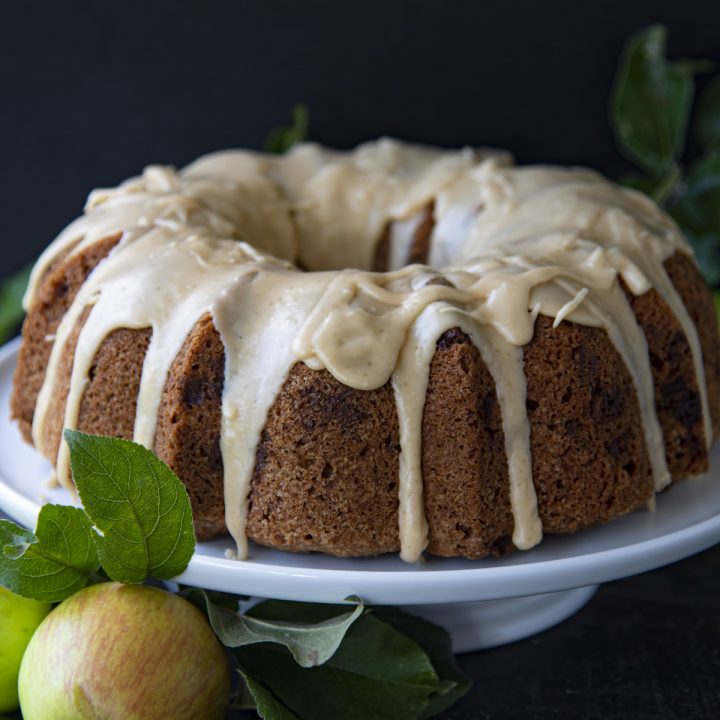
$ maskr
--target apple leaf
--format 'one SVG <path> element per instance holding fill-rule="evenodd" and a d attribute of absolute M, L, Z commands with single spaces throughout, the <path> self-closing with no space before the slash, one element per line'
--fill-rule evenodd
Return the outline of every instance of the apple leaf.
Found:
<path fill-rule="evenodd" d="M 65 430 L 65 438 L 69 445 L 73 477 L 85 511 L 99 532 L 94 535 L 101 563 L 110 578 L 119 582 L 140 583 L 148 578 L 171 579 L 184 571 L 193 555 L 195 542 L 189 497 L 182 483 L 167 466 L 149 450 L 135 443 L 119 439 L 88 435 L 74 430 Z"/>
<path fill-rule="evenodd" d="M 267 136 L 263 144 L 263 149 L 267 152 L 277 154 L 281 154 L 286 152 L 296 144 L 307 140 L 309 125 L 309 111 L 306 105 L 301 104 L 297 104 L 292 107 L 292 123 L 288 126 L 281 126 L 274 129 Z"/>
<path fill-rule="evenodd" d="M 427 654 L 418 644 L 388 624 L 368 612 L 351 626 L 336 653 L 323 665 L 311 668 L 300 668 L 285 648 L 274 643 L 233 650 L 242 673 L 259 680 L 278 702 L 304 720 L 334 720 L 341 717 L 345 720 L 417 720 L 424 717 L 433 696 L 440 692 L 449 692 L 453 684 L 439 679 Z"/>
<path fill-rule="evenodd" d="M 419 645 L 428 655 L 439 678 L 446 683 L 445 688 L 431 697 L 423 718 L 430 718 L 451 707 L 471 689 L 472 682 L 460 669 L 453 654 L 451 638 L 445 629 L 419 617 L 396 608 L 384 607 L 373 609 L 373 613 L 380 619 L 390 624 Z"/>
<path fill-rule="evenodd" d="M 694 74 L 710 69 L 710 63 L 699 61 L 668 61 L 665 55 L 667 30 L 663 25 L 654 25 L 632 36 L 625 46 L 611 97 L 610 117 L 619 149 L 643 170 L 643 174 L 631 173 L 620 180 L 623 184 L 645 193 L 669 212 L 677 222 L 693 248 L 705 280 L 714 288 L 720 285 L 720 149 L 720 76 L 708 83 L 698 102 L 695 120 L 699 144 L 705 153 L 687 168 L 682 165 L 682 158 L 695 91 Z"/>
<path fill-rule="evenodd" d="M 0 286 L 0 345 L 7 340 L 15 328 L 19 325 L 23 318 L 22 298 L 29 279 L 31 266 L 27 266 L 5 280 Z"/>
<path fill-rule="evenodd" d="M 277 643 L 287 648 L 296 662 L 303 667 L 313 667 L 327 662 L 337 650 L 350 627 L 364 612 L 364 606 L 358 598 L 352 598 L 358 605 L 348 612 L 346 606 L 317 605 L 323 615 L 317 618 L 308 618 L 306 612 L 301 618 L 292 613 L 297 607 L 306 608 L 305 604 L 278 601 L 267 601 L 259 604 L 245 614 L 238 613 L 212 603 L 204 591 L 193 589 L 185 592 L 187 598 L 199 604 L 206 611 L 213 630 L 227 648 L 236 648 L 261 643 Z"/>
<path fill-rule="evenodd" d="M 706 154 L 690 166 L 684 186 L 683 193 L 669 209 L 673 217 L 683 229 L 694 248 L 702 273 L 709 284 L 716 287 L 720 284 L 720 150 Z"/>
<path fill-rule="evenodd" d="M 681 179 L 681 170 L 678 165 L 674 165 L 663 177 L 653 177 L 632 173 L 626 175 L 619 180 L 621 184 L 644 193 L 660 205 L 666 203 L 676 190 L 678 183 Z"/>
<path fill-rule="evenodd" d="M 81 589 L 97 574 L 100 565 L 90 522 L 86 514 L 80 509 L 68 506 L 44 505 L 40 511 L 36 530 L 34 534 L 6 520 L 0 520 L 0 585 L 22 596 L 48 602 L 59 602 Z"/>
<path fill-rule="evenodd" d="M 239 671 L 242 679 L 255 702 L 255 709 L 258 715 L 265 720 L 299 720 L 301 719 L 281 703 L 275 695 L 270 691 L 259 681 Z"/>
<path fill-rule="evenodd" d="M 720 150 L 720 77 L 716 77 L 706 86 L 698 103 L 698 118 L 697 125 L 699 142 L 704 147 L 710 150 Z"/>
<path fill-rule="evenodd" d="M 704 65 L 683 61 L 669 62 L 665 56 L 667 30 L 663 25 L 653 25 L 631 37 L 626 46 L 612 93 L 611 115 L 618 144 L 636 164 L 655 178 L 663 177 L 672 172 L 684 149 L 687 127 L 694 94 L 694 75 Z"/>

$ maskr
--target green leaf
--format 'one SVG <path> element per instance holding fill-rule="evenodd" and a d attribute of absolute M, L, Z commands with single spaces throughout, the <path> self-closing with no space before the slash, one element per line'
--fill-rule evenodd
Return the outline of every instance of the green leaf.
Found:
<path fill-rule="evenodd" d="M 323 665 L 312 668 L 300 668 L 286 649 L 273 643 L 233 651 L 243 672 L 261 681 L 282 704 L 304 720 L 368 720 L 415 720 L 425 715 L 431 697 L 444 687 L 434 670 L 428 657 L 419 645 L 371 613 L 364 615 L 353 624 L 337 652 Z"/>
<path fill-rule="evenodd" d="M 278 154 L 286 153 L 290 148 L 296 144 L 307 140 L 309 125 L 309 111 L 306 105 L 300 104 L 295 104 L 292 109 L 292 123 L 288 126 L 281 126 L 274 129 L 269 133 L 264 142 L 263 149 L 267 152 Z"/>
<path fill-rule="evenodd" d="M 330 605 L 326 606 L 279 601 L 268 601 L 261 603 L 244 615 L 213 604 L 203 590 L 191 590 L 187 595 L 188 599 L 201 602 L 208 615 L 212 628 L 226 647 L 235 648 L 267 642 L 280 644 L 288 649 L 297 663 L 303 667 L 313 667 L 327 662 L 337 650 L 351 625 L 363 614 L 364 607 L 360 600 L 353 610 L 347 612 L 347 606 Z M 317 608 L 325 615 L 317 620 Z"/>
<path fill-rule="evenodd" d="M 651 178 L 647 176 L 636 173 L 629 173 L 629 174 L 622 176 L 619 181 L 623 186 L 639 191 L 651 197 L 653 197 L 657 191 L 659 181 L 655 178 Z"/>
<path fill-rule="evenodd" d="M 672 195 L 681 177 L 680 168 L 674 164 L 664 176 L 657 178 L 636 174 L 630 174 L 623 177 L 620 181 L 622 185 L 642 192 L 647 195 L 657 203 L 663 205 Z"/>
<path fill-rule="evenodd" d="M 99 569 L 99 562 L 90 521 L 81 509 L 67 506 L 45 505 L 40 510 L 35 535 L 7 520 L 0 520 L 0 585 L 22 596 L 48 602 L 59 602 L 83 588 L 92 579 Z"/>
<path fill-rule="evenodd" d="M 5 280 L 0 287 L 0 344 L 4 343 L 23 319 L 24 313 L 22 306 L 22 298 L 28 283 L 31 266 L 27 266 Z"/>
<path fill-rule="evenodd" d="M 257 710 L 257 704 L 255 698 L 249 688 L 241 670 L 235 668 L 239 676 L 236 688 L 232 691 L 229 707 L 232 710 Z"/>
<path fill-rule="evenodd" d="M 716 287 L 720 284 L 720 152 L 708 154 L 692 165 L 688 173 L 683 193 L 669 210 L 682 229 L 695 251 L 700 268 L 709 285 Z"/>
<path fill-rule="evenodd" d="M 703 67 L 698 63 L 680 62 L 668 62 L 665 57 L 666 41 L 666 28 L 661 25 L 654 25 L 630 37 L 625 47 L 612 93 L 611 118 L 618 144 L 629 158 L 654 177 L 661 177 L 670 172 L 683 152 L 689 116 L 694 94 L 694 74 Z"/>
<path fill-rule="evenodd" d="M 707 284 L 711 287 L 716 287 L 720 286 L 720 236 L 716 233 L 707 233 L 696 237 L 691 231 L 685 230 L 685 234 L 687 238 L 694 250 L 697 262 L 703 276 Z"/>
<path fill-rule="evenodd" d="M 201 591 L 213 605 L 233 611 L 237 611 L 241 602 L 248 601 L 249 597 L 207 589 L 199 590 L 190 586 L 179 585 L 179 594 L 195 603 L 202 611 L 206 611 L 205 599 L 198 595 Z"/>
<path fill-rule="evenodd" d="M 697 118 L 698 140 L 703 147 L 712 150 L 720 150 L 720 75 L 709 83 L 704 90 L 698 103 Z"/>
<path fill-rule="evenodd" d="M 716 313 L 716 315 L 718 319 L 718 323 L 720 326 L 720 292 L 715 292 L 714 294 L 714 298 Z"/>
<path fill-rule="evenodd" d="M 255 701 L 257 714 L 264 720 L 299 720 L 301 719 L 281 703 L 273 693 L 266 688 L 262 683 L 240 671 L 241 676 Z"/>
<path fill-rule="evenodd" d="M 440 680 L 445 683 L 444 688 L 431 698 L 423 718 L 430 718 L 449 708 L 468 692 L 472 686 L 472 682 L 460 669 L 453 654 L 451 638 L 446 630 L 428 621 L 396 608 L 373 608 L 373 613 L 382 620 L 388 623 L 418 644 L 428 656 Z"/>
<path fill-rule="evenodd" d="M 151 577 L 170 580 L 184 571 L 193 555 L 195 542 L 189 497 L 182 483 L 166 465 L 149 450 L 137 444 L 120 439 L 88 435 L 74 430 L 65 430 L 65 438 L 69 445 L 73 477 L 85 510 L 100 533 L 94 535 L 102 567 L 113 580 L 128 583 L 140 583 Z"/>

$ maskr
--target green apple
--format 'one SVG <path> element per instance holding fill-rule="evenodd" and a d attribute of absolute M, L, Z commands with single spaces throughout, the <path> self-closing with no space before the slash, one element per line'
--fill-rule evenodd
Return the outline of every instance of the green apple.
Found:
<path fill-rule="evenodd" d="M 43 621 L 30 642 L 20 667 L 19 686 L 20 702 L 24 720 L 197 720 L 219 720 L 224 717 L 229 700 L 230 672 L 226 653 L 201 612 L 186 600 L 160 589 L 146 586 L 102 583 L 84 589 L 64 601 Z"/>
<path fill-rule="evenodd" d="M 34 632 L 51 609 L 51 605 L 21 597 L 0 586 L 0 713 L 10 712 L 19 708 L 18 691 L 18 674 L 24 652 Z"/>

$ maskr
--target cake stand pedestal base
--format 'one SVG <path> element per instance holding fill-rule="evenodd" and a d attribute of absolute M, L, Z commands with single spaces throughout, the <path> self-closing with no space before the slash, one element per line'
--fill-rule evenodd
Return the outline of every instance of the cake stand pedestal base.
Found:
<path fill-rule="evenodd" d="M 565 591 L 507 599 L 466 603 L 406 606 L 407 611 L 425 618 L 445 628 L 451 634 L 454 653 L 470 652 L 502 645 L 534 635 L 559 623 L 574 614 L 588 602 L 596 592 L 598 584 Z"/>

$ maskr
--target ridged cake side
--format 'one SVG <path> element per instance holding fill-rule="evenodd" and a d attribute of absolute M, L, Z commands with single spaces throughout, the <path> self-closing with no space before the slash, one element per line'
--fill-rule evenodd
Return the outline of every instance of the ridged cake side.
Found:
<path fill-rule="evenodd" d="M 319 551 L 342 556 L 373 555 L 400 549 L 397 524 L 399 438 L 394 398 L 389 385 L 374 391 L 353 390 L 326 373 L 296 364 L 271 409 L 257 451 L 250 497 L 248 536 L 258 543 L 293 551 Z M 553 329 L 551 319 L 539 317 L 532 342 L 524 348 L 535 489 L 545 532 L 566 533 L 607 521 L 644 505 L 653 495 L 652 481 L 633 383 L 615 349 L 602 330 L 565 322 Z M 429 552 L 439 555 L 476 558 L 511 550 L 513 526 L 502 425 L 493 379 L 469 337 L 456 327 L 441 335 L 431 364 L 422 431 L 425 509 L 429 524 Z M 164 391 L 153 449 L 183 478 L 191 497 L 198 538 L 207 539 L 224 533 L 223 467 L 219 439 L 225 349 L 209 315 L 195 325 L 172 367 Z M 695 474 L 707 468 L 696 381 L 687 346 L 678 323 L 654 290 L 631 300 L 648 340 L 656 389 L 656 402 L 674 478 Z M 100 346 L 82 400 L 78 429 L 132 440 L 136 397 L 151 330 L 114 331 Z M 47 337 L 58 323 L 61 303 L 67 304 L 102 257 L 111 251 L 117 238 L 111 238 L 59 263 L 46 277 L 25 325 L 23 351 L 16 375 L 12 410 L 25 429 L 31 427 L 33 401 L 42 383 L 42 371 L 23 358 L 48 356 Z M 715 428 L 718 415 L 718 342 L 712 301 L 691 260 L 680 253 L 665 261 L 666 269 L 694 317 L 701 338 Z M 51 409 L 44 451 L 51 459 L 56 456 L 72 365 L 74 332 L 59 371 L 59 393 Z"/>

